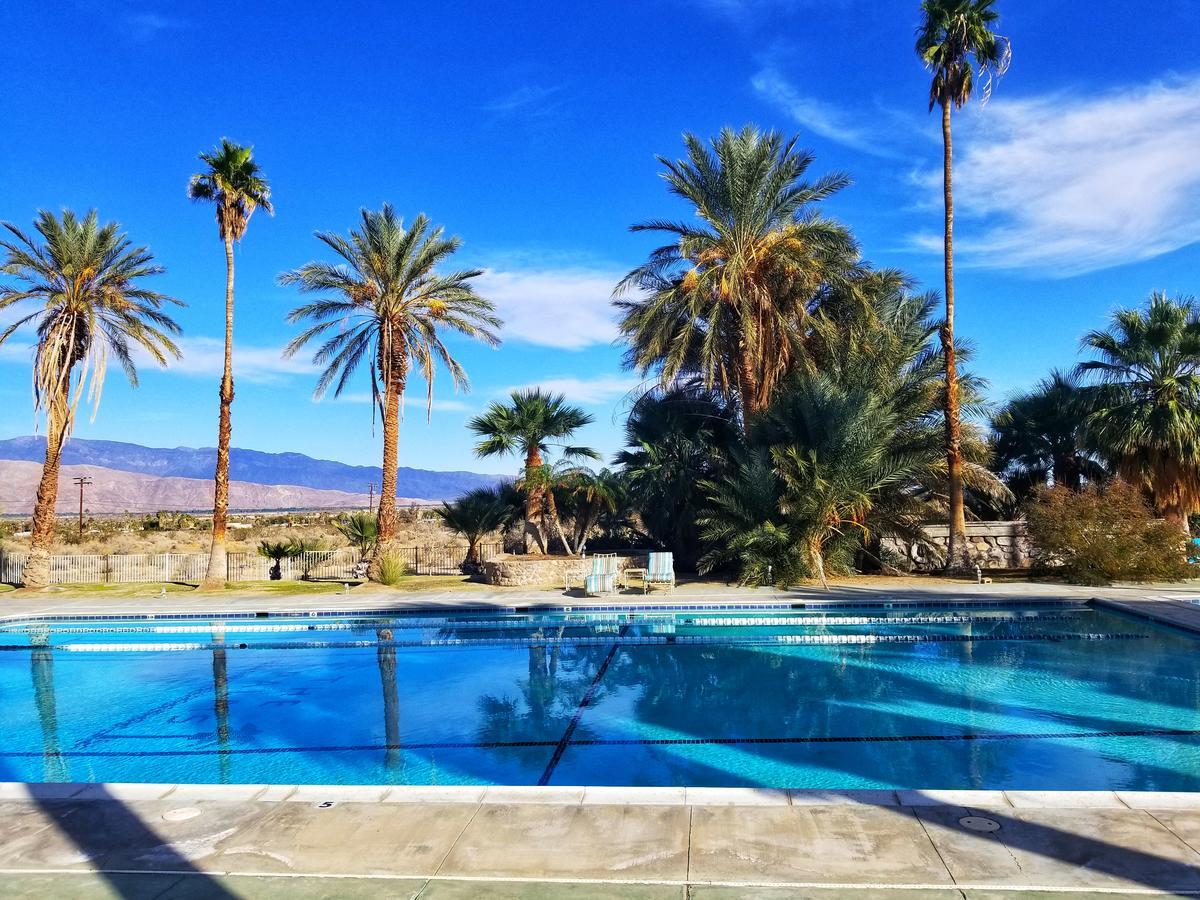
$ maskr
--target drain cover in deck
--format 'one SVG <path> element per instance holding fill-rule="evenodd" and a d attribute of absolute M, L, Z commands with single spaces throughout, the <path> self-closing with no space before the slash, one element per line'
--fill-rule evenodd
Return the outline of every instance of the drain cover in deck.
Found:
<path fill-rule="evenodd" d="M 998 831 L 1001 827 L 999 822 L 989 818 L 978 816 L 965 816 L 958 820 L 960 825 L 970 830 L 979 832 L 988 833 Z"/>

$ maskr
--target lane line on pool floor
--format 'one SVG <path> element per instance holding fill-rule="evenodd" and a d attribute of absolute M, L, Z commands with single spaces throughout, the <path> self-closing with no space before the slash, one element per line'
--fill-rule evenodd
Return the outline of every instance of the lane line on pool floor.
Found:
<path fill-rule="evenodd" d="M 622 625 L 618 633 L 616 642 L 614 641 L 587 690 L 575 711 L 562 736 L 557 743 L 553 754 L 537 783 L 540 787 L 547 785 L 572 739 L 574 733 L 585 710 L 589 705 L 620 646 L 621 641 L 630 626 Z"/>
<path fill-rule="evenodd" d="M 431 742 L 382 744 L 188 749 L 135 751 L 68 750 L 50 754 L 43 750 L 0 751 L 0 758 L 39 758 L 49 756 L 64 758 L 112 758 L 261 755 L 303 753 L 360 752 L 439 750 L 469 750 L 543 748 L 591 747 L 712 745 L 717 746 L 759 745 L 871 743 L 970 742 L 1032 740 L 1078 740 L 1099 738 L 1200 737 L 1200 729 L 1149 729 L 1081 732 L 971 733 L 962 734 L 769 737 L 718 737 L 639 739 L 571 739 L 575 729 L 569 724 L 563 738 L 556 740 Z M 562 754 L 557 752 L 551 761 L 556 765 Z M 580 717 L 584 708 L 582 703 L 576 714 Z M 571 720 L 577 727 L 578 717 Z"/>

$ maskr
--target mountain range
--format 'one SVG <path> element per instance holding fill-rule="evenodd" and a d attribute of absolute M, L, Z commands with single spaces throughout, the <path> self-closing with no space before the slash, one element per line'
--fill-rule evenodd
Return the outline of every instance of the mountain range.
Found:
<path fill-rule="evenodd" d="M 297 453 L 271 453 L 235 448 L 230 450 L 230 480 L 248 485 L 279 486 L 339 492 L 343 497 L 312 497 L 313 503 L 274 503 L 278 496 L 262 494 L 260 499 L 273 505 L 261 506 L 246 493 L 252 504 L 241 508 L 273 508 L 320 505 L 314 501 L 330 500 L 329 506 L 359 505 L 373 482 L 377 494 L 381 480 L 381 468 L 349 465 L 329 460 L 319 460 Z M 153 477 L 209 481 L 207 505 L 211 505 L 211 481 L 216 455 L 215 448 L 152 448 L 125 442 L 81 439 L 71 439 L 63 452 L 63 466 L 87 466 Z M 474 488 L 495 485 L 503 477 L 462 471 L 438 471 L 401 467 L 398 474 L 397 495 L 403 499 L 431 501 L 451 500 Z M 45 437 L 25 436 L 0 441 L 0 460 L 42 463 L 45 452 Z M 129 508 L 153 505 L 148 497 L 127 497 Z M 149 482 L 138 481 L 136 491 L 139 496 L 149 490 Z M 203 508 L 190 503 L 186 505 L 174 504 L 157 508 Z M 194 495 L 192 485 L 184 492 L 189 499 Z M 133 482 L 125 483 L 130 490 L 136 490 Z M 9 502 L 6 507 L 16 510 Z"/>

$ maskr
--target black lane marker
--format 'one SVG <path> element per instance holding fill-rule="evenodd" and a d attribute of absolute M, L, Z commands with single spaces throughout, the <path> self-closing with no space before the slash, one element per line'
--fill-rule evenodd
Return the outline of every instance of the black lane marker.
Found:
<path fill-rule="evenodd" d="M 620 647 L 620 638 L 624 637 L 629 627 L 628 625 L 622 625 L 618 633 L 617 640 L 613 643 L 559 741 L 552 756 L 537 783 L 540 787 L 547 785 L 571 740 L 583 713 L 590 703 L 603 677 Z"/>
<path fill-rule="evenodd" d="M 1136 730 L 1042 733 L 995 733 L 930 735 L 690 738 L 664 739 L 610 739 L 502 741 L 488 742 L 427 742 L 413 743 L 244 748 L 201 748 L 185 750 L 129 751 L 62 751 L 53 755 L 64 758 L 79 757 L 165 757 L 290 754 L 340 752 L 354 752 L 474 749 L 566 748 L 568 742 L 572 746 L 776 745 L 797 744 L 956 742 L 1021 740 L 1073 740 L 1117 737 L 1200 737 L 1200 729 L 1145 729 Z M 45 751 L 0 751 L 0 757 L 31 758 L 46 756 Z M 552 762 L 562 757 L 557 752 Z M 577 713 L 582 715 L 583 703 Z M 616 655 L 614 650 L 607 661 Z"/>

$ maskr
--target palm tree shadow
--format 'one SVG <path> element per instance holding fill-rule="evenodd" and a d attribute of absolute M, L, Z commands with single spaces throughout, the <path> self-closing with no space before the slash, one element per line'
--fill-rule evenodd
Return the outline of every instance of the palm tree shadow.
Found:
<path fill-rule="evenodd" d="M 196 877 L 203 896 L 221 899 L 236 896 L 209 875 L 196 868 L 169 840 L 156 833 L 144 819 L 100 784 L 91 786 L 89 800 L 63 800 L 64 793 L 60 784 L 28 784 L 28 793 L 31 800 L 62 835 L 69 839 L 85 859 L 94 861 L 95 871 L 103 877 L 117 896 L 133 898 L 145 896 L 144 886 L 128 874 L 106 868 L 103 860 L 112 853 L 137 854 L 138 858 L 148 860 L 147 870 Z M 31 653 L 31 674 L 43 739 L 43 755 L 46 781 L 64 783 L 70 776 L 59 744 L 53 675 L 53 651 L 46 647 L 35 647 Z M 0 761 L 0 780 L 21 780 L 20 776 L 10 772 Z"/>

